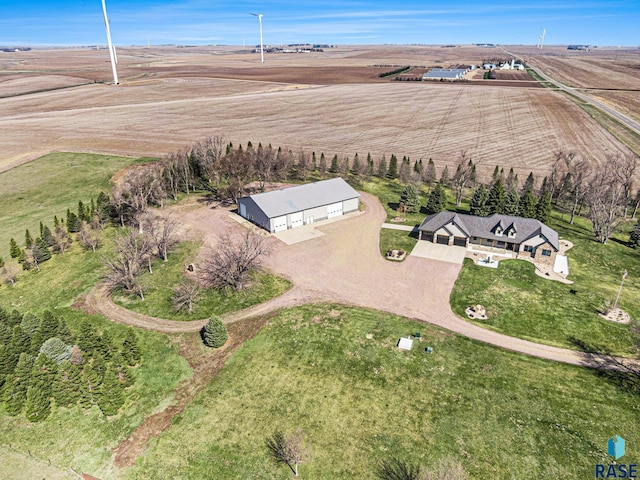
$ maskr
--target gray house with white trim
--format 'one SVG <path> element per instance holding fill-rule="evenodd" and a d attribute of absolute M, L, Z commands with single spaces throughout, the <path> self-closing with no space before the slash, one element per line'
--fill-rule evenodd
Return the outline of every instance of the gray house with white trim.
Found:
<path fill-rule="evenodd" d="M 244 218 L 272 233 L 312 223 L 358 210 L 360 194 L 356 191 L 341 178 L 334 178 L 326 180 L 243 197 L 238 200 L 238 213 Z"/>
<path fill-rule="evenodd" d="M 496 214 L 487 217 L 483 217 L 444 211 L 426 217 L 419 227 L 419 238 L 434 243 L 484 249 L 501 250 L 514 253 L 518 257 L 529 257 L 543 263 L 554 264 L 555 258 L 559 250 L 559 240 L 557 232 L 536 219 Z"/>

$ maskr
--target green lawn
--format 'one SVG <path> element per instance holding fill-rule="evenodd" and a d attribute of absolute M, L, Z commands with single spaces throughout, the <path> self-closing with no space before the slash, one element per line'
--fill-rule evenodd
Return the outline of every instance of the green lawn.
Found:
<path fill-rule="evenodd" d="M 374 479 L 377 462 L 394 456 L 432 470 L 448 458 L 463 466 L 470 478 L 514 479 L 592 478 L 595 464 L 610 461 L 606 453 L 607 439 L 617 433 L 627 440 L 627 464 L 639 459 L 638 390 L 629 391 L 614 379 L 602 377 L 587 369 L 548 362 L 497 349 L 452 334 L 429 325 L 373 311 L 330 305 L 302 306 L 281 313 L 229 360 L 217 378 L 198 396 L 124 476 L 139 479 L 197 478 L 254 479 L 289 478 L 287 467 L 273 464 L 264 447 L 265 438 L 279 428 L 288 433 L 302 427 L 311 450 L 311 459 L 300 467 L 301 479 Z M 421 330 L 423 341 L 410 352 L 398 351 L 395 346 L 399 337 Z M 423 347 L 434 346 L 434 354 L 426 354 Z"/>
<path fill-rule="evenodd" d="M 381 255 L 385 256 L 388 250 L 397 249 L 405 250 L 409 254 L 418 241 L 415 235 L 411 232 L 396 230 L 382 228 L 380 231 L 380 247 Z"/>
<path fill-rule="evenodd" d="M 8 257 L 10 238 L 14 238 L 21 246 L 24 242 L 25 229 L 29 229 L 34 238 L 39 235 L 39 221 L 52 227 L 54 215 L 64 218 L 67 208 L 76 211 L 79 199 L 87 203 L 102 190 L 110 191 L 109 181 L 113 174 L 123 167 L 139 160 L 131 158 L 80 153 L 63 152 L 50 154 L 33 161 L 4 172 L 0 173 L 0 256 Z"/>
<path fill-rule="evenodd" d="M 127 308 L 140 313 L 160 318 L 179 320 L 191 320 L 205 318 L 243 309 L 263 302 L 284 293 L 292 285 L 287 280 L 268 273 L 261 273 L 256 276 L 250 287 L 241 292 L 227 291 L 219 291 L 212 289 L 204 289 L 193 311 L 190 315 L 185 311 L 176 313 L 171 300 L 173 288 L 181 283 L 185 277 L 186 268 L 196 257 L 200 244 L 189 242 L 183 242 L 177 246 L 176 250 L 170 253 L 167 262 L 157 260 L 153 266 L 153 274 L 145 273 L 141 281 L 145 288 L 145 299 L 141 300 L 139 296 L 135 295 L 116 294 L 113 299 L 119 304 Z"/>
<path fill-rule="evenodd" d="M 633 354 L 633 340 L 629 332 L 629 326 L 609 322 L 598 316 L 604 300 L 608 299 L 613 303 L 620 284 L 622 272 L 627 269 L 629 273 L 618 304 L 635 319 L 640 319 L 640 252 L 624 246 L 624 239 L 629 239 L 624 230 L 604 245 L 594 241 L 589 222 L 581 218 L 576 219 L 575 225 L 569 225 L 567 216 L 562 217 L 557 211 L 548 224 L 559 231 L 560 236 L 574 243 L 574 247 L 568 252 L 571 286 L 535 276 L 533 265 L 523 261 L 501 261 L 497 270 L 479 267 L 466 259 L 451 296 L 451 304 L 455 312 L 466 318 L 463 310 L 470 305 L 480 303 L 486 307 L 489 319 L 481 324 L 510 335 L 535 341 L 575 349 L 577 340 L 596 348 L 618 354 Z"/>

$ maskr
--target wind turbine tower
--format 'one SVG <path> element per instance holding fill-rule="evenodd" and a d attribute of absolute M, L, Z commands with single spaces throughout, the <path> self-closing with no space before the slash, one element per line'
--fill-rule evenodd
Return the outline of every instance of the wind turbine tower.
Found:
<path fill-rule="evenodd" d="M 540 41 L 539 48 L 542 49 L 544 45 L 544 41 L 546 33 L 546 29 L 544 28 L 542 28 L 542 32 L 540 36 Z"/>
<path fill-rule="evenodd" d="M 111 38 L 109 21 L 108 19 L 106 7 L 105 0 L 102 0 L 102 4 L 107 38 L 113 75 L 114 80 L 114 84 L 119 84 L 116 66 L 117 60 L 114 47 L 113 46 Z"/>
<path fill-rule="evenodd" d="M 259 21 L 260 37 L 260 47 L 261 59 L 261 63 L 264 63 L 263 43 L 262 22 L 263 14 L 259 14 L 251 13 L 251 15 L 258 17 Z"/>

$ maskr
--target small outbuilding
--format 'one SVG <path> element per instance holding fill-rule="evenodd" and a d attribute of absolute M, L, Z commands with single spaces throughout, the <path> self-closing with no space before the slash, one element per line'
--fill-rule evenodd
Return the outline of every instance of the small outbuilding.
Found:
<path fill-rule="evenodd" d="M 294 228 L 341 215 L 358 210 L 360 194 L 341 178 L 326 180 L 243 197 L 238 200 L 238 213 L 244 218 L 272 233 Z"/>

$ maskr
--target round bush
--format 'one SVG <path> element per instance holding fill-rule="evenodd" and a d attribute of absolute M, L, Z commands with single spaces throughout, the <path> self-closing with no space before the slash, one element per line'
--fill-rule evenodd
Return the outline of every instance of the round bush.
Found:
<path fill-rule="evenodd" d="M 208 322 L 203 329 L 202 334 L 203 341 L 206 346 L 217 348 L 223 345 L 227 341 L 228 337 L 227 329 L 219 318 L 213 316 Z"/>

